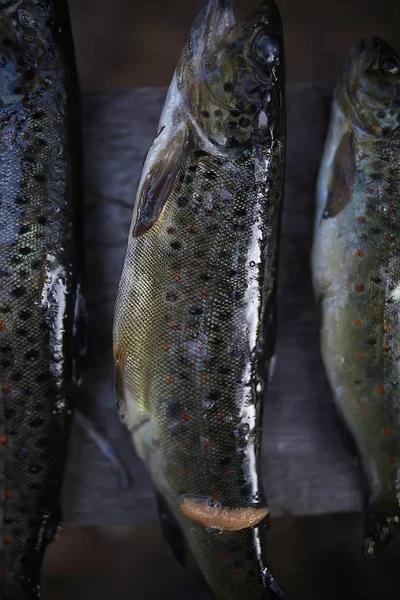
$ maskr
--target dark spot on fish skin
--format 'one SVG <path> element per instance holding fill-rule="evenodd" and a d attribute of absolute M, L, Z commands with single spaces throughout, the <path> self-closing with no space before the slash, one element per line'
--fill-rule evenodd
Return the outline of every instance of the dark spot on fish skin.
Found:
<path fill-rule="evenodd" d="M 222 344 L 224 340 L 222 339 L 224 338 L 218 337 L 214 339 L 213 338 L 212 343 L 217 346 L 218 346 Z"/>
<path fill-rule="evenodd" d="M 3 314 L 9 314 L 11 311 L 11 306 L 7 305 L 5 306 L 4 306 L 0 308 L 0 312 Z"/>
<path fill-rule="evenodd" d="M 377 341 L 375 340 L 377 339 L 371 338 L 367 340 L 367 344 L 371 345 L 373 345 L 371 346 L 376 345 Z"/>
<path fill-rule="evenodd" d="M 45 139 L 41 138 L 37 138 L 37 144 L 41 146 L 45 146 L 47 145 L 47 141 Z M 45 180 L 44 178 L 43 181 Z"/>
<path fill-rule="evenodd" d="M 6 368 L 12 365 L 12 361 L 8 359 L 3 358 L 2 360 L 1 358 L 0 365 L 5 368 Z"/>
<path fill-rule="evenodd" d="M 53 390 L 55 389 L 48 388 L 45 392 L 45 397 L 49 398 L 53 398 L 57 396 L 57 391 Z"/>
<path fill-rule="evenodd" d="M 382 230 L 376 227 L 371 227 L 370 231 L 372 231 L 370 232 L 377 235 L 383 232 L 382 231 Z"/>
<path fill-rule="evenodd" d="M 42 485 L 40 482 L 32 482 L 29 487 L 31 489 L 36 491 L 41 489 Z M 36 538 L 32 538 L 36 541 L 35 542 L 37 541 Z"/>
<path fill-rule="evenodd" d="M 233 84 L 230 82 L 226 82 L 223 87 L 224 91 L 231 92 L 233 92 L 234 88 Z"/>
<path fill-rule="evenodd" d="M 239 110 L 231 110 L 230 112 L 231 116 L 236 117 L 234 118 L 240 117 L 241 113 Z"/>
<path fill-rule="evenodd" d="M 24 296 L 26 292 L 25 288 L 21 287 L 17 288 L 16 288 L 11 292 L 14 297 L 16 298 L 20 298 Z"/>
<path fill-rule="evenodd" d="M 27 233 L 31 230 L 31 226 L 29 225 L 22 225 L 20 228 L 19 234 L 22 235 L 26 234 Z"/>
<path fill-rule="evenodd" d="M 198 170 L 198 166 L 196 165 L 190 165 L 188 170 L 193 173 L 197 171 Z"/>
<path fill-rule="evenodd" d="M 229 128 L 233 129 L 237 129 L 238 127 L 238 123 L 233 121 L 228 122 Z"/>
<path fill-rule="evenodd" d="M 166 300 L 170 302 L 175 302 L 177 300 L 178 296 L 176 293 L 172 292 L 167 292 L 166 295 Z"/>
<path fill-rule="evenodd" d="M 6 38 L 4 39 L 3 40 L 3 44 L 5 47 L 9 47 L 9 48 L 13 46 L 14 44 L 14 43 L 11 39 L 7 38 Z"/>
<path fill-rule="evenodd" d="M 44 111 L 39 110 L 32 114 L 32 118 L 35 119 L 41 119 L 45 115 Z"/>
<path fill-rule="evenodd" d="M 386 116 L 386 112 L 384 111 L 378 111 L 376 114 L 377 118 L 380 119 L 384 119 Z"/>
<path fill-rule="evenodd" d="M 209 118 L 210 114 L 208 111 L 205 110 L 201 112 L 201 115 L 205 118 Z"/>
<path fill-rule="evenodd" d="M 45 216 L 41 215 L 39 215 L 36 219 L 37 222 L 42 225 L 45 225 L 47 221 L 47 218 Z"/>
<path fill-rule="evenodd" d="M 19 196 L 15 199 L 15 203 L 18 205 L 25 205 L 29 203 L 29 200 L 25 197 Z"/>
<path fill-rule="evenodd" d="M 239 121 L 239 126 L 245 128 L 249 126 L 250 124 L 250 120 L 246 117 L 242 117 Z"/>
<path fill-rule="evenodd" d="M 216 180 L 218 177 L 219 176 L 215 173 L 211 171 L 207 171 L 204 175 L 207 179 L 214 180 Z"/>
<path fill-rule="evenodd" d="M 20 564 L 24 567 L 29 567 L 30 563 L 31 562 L 29 558 L 25 556 L 24 556 L 20 558 Z"/>
<path fill-rule="evenodd" d="M 21 312 L 20 310 L 19 316 L 21 319 L 25 321 L 31 318 L 32 317 L 32 313 L 29 311 L 25 309 L 24 308 Z"/>
<path fill-rule="evenodd" d="M 24 328 L 19 328 L 16 330 L 16 334 L 21 337 L 24 337 L 28 335 L 28 331 Z"/>
<path fill-rule="evenodd" d="M 239 208 L 235 210 L 234 209 L 234 214 L 239 217 L 244 217 L 246 214 L 246 209 L 244 208 Z"/>
<path fill-rule="evenodd" d="M 9 345 L 5 345 L 7 346 L 1 347 L 1 352 L 4 353 L 8 353 L 12 351 L 12 347 Z"/>
<path fill-rule="evenodd" d="M 49 439 L 45 437 L 42 437 L 35 441 L 35 446 L 40 449 L 44 449 L 48 447 L 49 445 Z"/>
<path fill-rule="evenodd" d="M 218 370 L 219 373 L 223 375 L 227 375 L 230 374 L 230 369 L 226 366 L 221 366 Z"/>
<path fill-rule="evenodd" d="M 22 93 L 22 87 L 18 86 L 17 86 L 13 89 L 13 93 L 17 95 L 18 95 Z"/>
<path fill-rule="evenodd" d="M 30 81 L 34 79 L 35 77 L 35 71 L 32 69 L 28 69 L 23 72 L 23 74 L 24 78 Z"/>
<path fill-rule="evenodd" d="M 189 201 L 187 197 L 182 196 L 177 199 L 177 205 L 181 208 L 186 207 Z"/>
<path fill-rule="evenodd" d="M 22 505 L 17 508 L 19 509 L 17 509 L 20 514 L 27 514 L 28 512 L 28 508 L 26 506 Z"/>
<path fill-rule="evenodd" d="M 227 466 L 229 465 L 231 461 L 230 457 L 225 457 L 219 461 L 220 466 Z"/>
<path fill-rule="evenodd" d="M 179 241 L 175 240 L 170 242 L 170 245 L 173 250 L 177 250 L 181 249 L 181 243 Z"/>
<path fill-rule="evenodd" d="M 47 372 L 43 372 L 36 376 L 36 381 L 40 383 L 45 383 L 48 379 L 49 375 Z"/>
<path fill-rule="evenodd" d="M 44 424 L 44 418 L 39 416 L 38 416 L 36 417 L 35 417 L 29 421 L 29 425 L 34 428 L 37 428 Z"/>
<path fill-rule="evenodd" d="M 4 410 L 4 415 L 7 420 L 12 419 L 15 415 L 15 409 L 11 407 L 5 407 Z"/>
<path fill-rule="evenodd" d="M 30 349 L 29 351 L 25 353 L 24 357 L 27 361 L 28 360 L 32 361 L 37 359 L 39 355 L 39 352 L 35 349 Z"/>
<path fill-rule="evenodd" d="M 41 267 L 42 263 L 39 261 L 36 261 L 32 262 L 31 266 L 33 270 L 39 270 Z"/>
<path fill-rule="evenodd" d="M 23 247 L 19 249 L 20 254 L 26 256 L 32 252 L 32 249 L 29 247 Z"/>
<path fill-rule="evenodd" d="M 39 173 L 34 176 L 34 177 L 37 182 L 44 183 L 46 180 L 45 174 Z"/>
<path fill-rule="evenodd" d="M 198 306 L 191 306 L 189 310 L 190 314 L 197 316 L 201 316 L 203 313 L 203 308 Z"/>
<path fill-rule="evenodd" d="M 379 277 L 373 277 L 371 280 L 373 283 L 378 284 L 382 283 L 382 279 Z"/>

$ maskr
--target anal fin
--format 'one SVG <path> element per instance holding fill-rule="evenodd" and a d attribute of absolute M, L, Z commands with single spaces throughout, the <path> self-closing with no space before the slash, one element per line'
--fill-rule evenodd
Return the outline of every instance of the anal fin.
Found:
<path fill-rule="evenodd" d="M 174 557 L 183 569 L 186 565 L 186 549 L 185 538 L 179 525 L 161 494 L 157 492 L 156 494 L 161 528 L 165 539 L 169 546 Z"/>

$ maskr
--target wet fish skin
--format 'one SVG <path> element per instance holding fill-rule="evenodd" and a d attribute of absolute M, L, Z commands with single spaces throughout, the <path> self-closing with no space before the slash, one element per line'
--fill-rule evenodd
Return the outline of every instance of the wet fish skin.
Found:
<path fill-rule="evenodd" d="M 58 507 L 62 472 L 71 412 L 71 396 L 78 374 L 82 338 L 81 249 L 80 147 L 77 96 L 77 82 L 67 4 L 60 0 L 14 0 L 0 3 L 0 277 L 0 561 L 0 599 L 5 600 L 37 599 L 40 595 L 39 574 L 43 552 L 56 533 L 60 518 Z"/>
<path fill-rule="evenodd" d="M 282 598 L 283 593 L 265 563 L 264 534 L 268 511 L 260 482 L 259 455 L 262 399 L 273 362 L 278 235 L 283 183 L 285 136 L 283 41 L 279 12 L 274 2 L 263 2 L 245 24 L 236 26 L 230 2 L 210 0 L 197 18 L 171 84 L 159 126 L 158 135 L 148 153 L 138 191 L 115 311 L 114 342 L 118 404 L 122 419 L 131 432 L 138 453 L 145 462 L 163 502 L 164 529 L 172 539 L 179 524 L 215 596 L 220 600 Z M 182 540 L 172 540 L 174 554 L 182 560 Z M 177 522 L 166 527 L 167 518 Z"/>
<path fill-rule="evenodd" d="M 336 403 L 356 443 L 368 484 L 365 552 L 372 556 L 399 532 L 400 514 L 399 500 L 400 436 L 399 410 L 400 306 L 399 215 L 400 201 L 400 62 L 394 50 L 379 37 L 362 42 L 349 53 L 343 76 L 336 88 L 330 127 L 318 180 L 316 221 L 312 263 L 315 292 L 321 309 L 321 346 L 323 358 Z"/>

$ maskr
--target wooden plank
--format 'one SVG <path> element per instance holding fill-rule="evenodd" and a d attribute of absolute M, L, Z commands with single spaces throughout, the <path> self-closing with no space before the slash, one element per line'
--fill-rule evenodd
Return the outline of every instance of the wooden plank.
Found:
<path fill-rule="evenodd" d="M 306 515 L 362 509 L 355 468 L 350 455 L 346 452 L 320 358 L 315 309 L 311 286 L 309 261 L 314 211 L 314 185 L 328 121 L 331 87 L 325 85 L 293 84 L 288 86 L 288 143 L 286 188 L 281 243 L 279 306 L 278 367 L 266 401 L 263 441 L 262 473 L 272 513 L 276 515 L 287 513 Z M 118 420 L 114 403 L 111 331 L 114 301 L 123 262 L 136 189 L 144 157 L 152 141 L 165 94 L 165 90 L 144 89 L 132 91 L 89 94 L 83 98 L 86 204 L 87 271 L 89 299 L 91 352 L 81 408 L 112 441 L 129 469 L 133 483 L 129 491 L 121 490 L 117 477 L 108 462 L 78 426 L 74 425 L 64 488 L 64 507 L 67 521 L 89 523 L 117 523 L 140 522 L 155 518 L 153 489 L 144 467 L 134 454 L 128 434 Z"/>

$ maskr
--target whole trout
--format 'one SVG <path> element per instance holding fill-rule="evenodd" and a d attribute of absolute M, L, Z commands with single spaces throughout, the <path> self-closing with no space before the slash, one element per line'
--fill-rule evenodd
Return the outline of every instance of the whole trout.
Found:
<path fill-rule="evenodd" d="M 318 204 L 312 262 L 315 291 L 321 308 L 321 345 L 324 362 L 336 402 L 354 438 L 368 481 L 367 520 L 365 550 L 370 555 L 399 531 L 400 518 L 400 245 L 400 62 L 394 51 L 380 38 L 364 41 L 350 53 L 342 78 L 336 88 L 330 127 L 318 181 Z"/>
<path fill-rule="evenodd" d="M 80 148 L 76 101 L 77 85 L 71 36 L 66 3 L 61 0 L 11 0 L 0 5 L 0 364 L 0 600 L 19 600 L 38 597 L 40 563 L 47 542 L 55 536 L 59 522 L 58 500 L 71 411 L 71 392 L 76 373 L 76 362 L 79 357 L 79 287 L 81 246 L 80 227 Z"/>
<path fill-rule="evenodd" d="M 138 453 L 148 467 L 160 496 L 165 529 L 177 556 L 183 555 L 178 526 L 182 529 L 217 599 L 248 599 L 283 598 L 282 593 L 264 562 L 264 528 L 268 511 L 260 485 L 259 450 L 262 399 L 273 359 L 278 235 L 282 195 L 285 145 L 282 30 L 278 9 L 272 1 L 262 2 L 256 11 L 243 25 L 236 25 L 230 0 L 210 0 L 197 18 L 171 84 L 155 141 L 147 156 L 137 196 L 116 307 L 114 334 L 118 403 L 122 418 L 131 433 Z"/>

